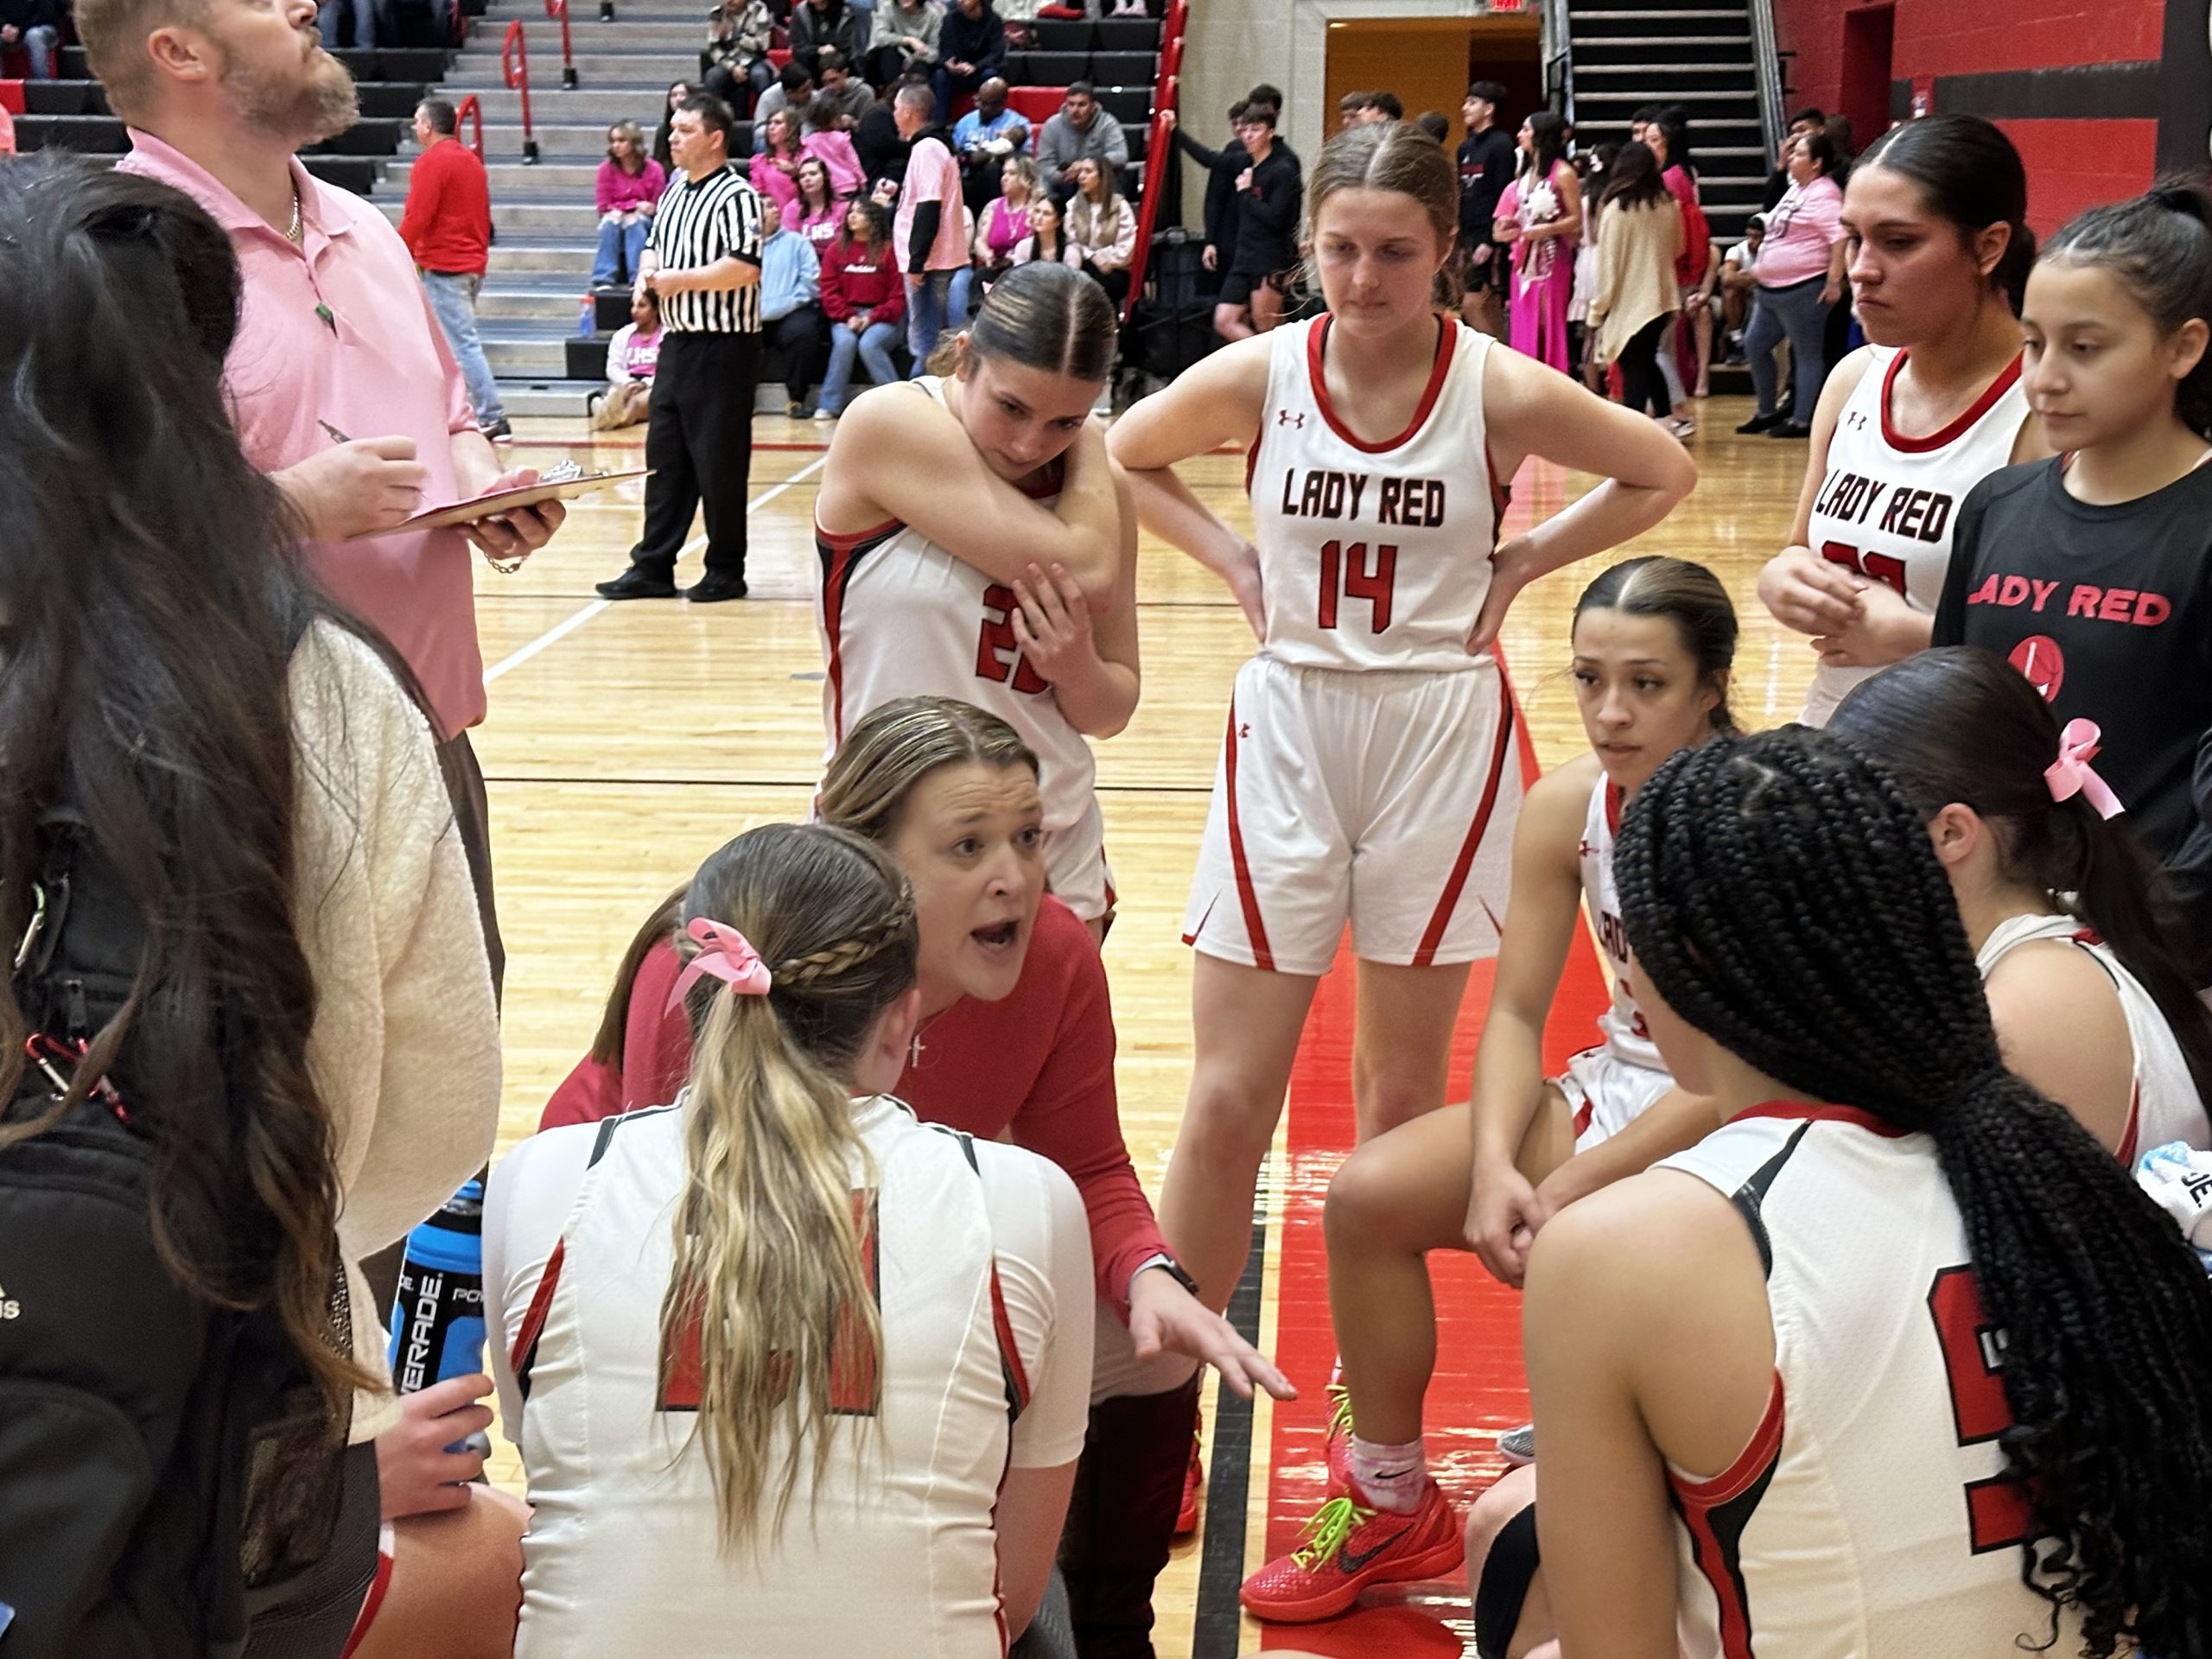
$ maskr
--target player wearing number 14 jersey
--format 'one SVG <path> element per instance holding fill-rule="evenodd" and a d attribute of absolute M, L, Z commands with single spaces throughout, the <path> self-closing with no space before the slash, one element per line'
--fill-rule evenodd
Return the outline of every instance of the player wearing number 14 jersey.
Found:
<path fill-rule="evenodd" d="M 1338 134 L 1309 175 L 1308 219 L 1327 316 L 1228 346 L 1123 416 L 1110 436 L 1146 524 L 1224 576 L 1258 637 L 1259 652 L 1237 674 L 1185 931 L 1198 954 L 1193 978 L 1194 1071 L 1185 1119 L 1164 1191 L 1162 1226 L 1213 1306 L 1225 1302 L 1249 1247 L 1251 1193 L 1315 988 L 1348 931 L 1359 969 L 1354 1096 L 1363 1136 L 1443 1104 L 1452 1029 L 1471 961 L 1496 953 L 1522 782 L 1511 696 L 1491 647 L 1508 604 L 1528 582 L 1656 524 L 1695 480 L 1682 448 L 1651 425 L 1436 311 L 1434 283 L 1456 236 L 1459 189 L 1451 161 L 1417 129 L 1382 124 Z M 1536 455 L 1603 477 L 1599 487 L 1546 524 L 1500 540 L 1505 485 Z M 1236 534 L 1174 476 L 1173 463 L 1230 444 L 1247 452 L 1253 539 Z"/>
<path fill-rule="evenodd" d="M 825 658 L 824 724 L 830 754 L 871 709 L 913 694 L 955 697 L 1005 719 L 1039 756 L 1050 889 L 1099 934 L 1115 904 L 1088 738 L 1118 733 L 1135 709 L 1140 683 L 1134 588 L 1135 522 L 1090 413 L 1112 365 L 1116 318 L 1096 284 L 1063 266 L 1023 266 L 1001 283 L 953 347 L 953 372 L 864 393 L 842 417 L 827 458 L 815 518 L 821 574 L 817 611 Z"/>

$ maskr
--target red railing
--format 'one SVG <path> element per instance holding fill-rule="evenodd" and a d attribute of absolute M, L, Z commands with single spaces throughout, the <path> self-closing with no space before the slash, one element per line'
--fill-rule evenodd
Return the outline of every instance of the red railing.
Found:
<path fill-rule="evenodd" d="M 456 132 L 461 122 L 470 123 L 473 128 L 473 137 L 468 143 L 480 163 L 485 160 L 482 112 L 479 99 L 473 93 L 463 97 L 456 109 Z"/>
<path fill-rule="evenodd" d="M 579 85 L 578 73 L 573 60 L 570 31 L 569 0 L 544 0 L 544 7 L 547 16 L 559 21 L 563 56 L 563 85 L 565 89 L 575 90 Z"/>
<path fill-rule="evenodd" d="M 539 148 L 534 135 L 531 110 L 526 42 L 523 22 L 518 18 L 509 22 L 500 50 L 504 86 L 518 92 L 523 137 L 523 158 L 524 164 L 534 164 L 539 160 Z"/>
<path fill-rule="evenodd" d="M 1159 66 L 1147 145 L 1135 247 L 1129 268 L 1130 286 L 1121 311 L 1125 324 L 1141 295 L 1151 244 L 1169 170 L 1179 164 L 1171 137 L 1162 118 L 1166 112 L 1177 111 L 1179 93 L 1179 73 L 1188 14 L 1187 0 L 1170 0 L 1162 26 Z"/>

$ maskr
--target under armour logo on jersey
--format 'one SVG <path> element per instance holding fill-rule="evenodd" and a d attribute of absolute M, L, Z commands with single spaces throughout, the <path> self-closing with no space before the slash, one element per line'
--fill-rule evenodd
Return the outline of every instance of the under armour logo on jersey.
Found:
<path fill-rule="evenodd" d="M 1278 409 L 1278 426 L 1286 425 L 1302 429 L 1306 416 L 1302 411 L 1294 413 L 1286 409 Z"/>
<path fill-rule="evenodd" d="M 1250 733 L 1250 728 L 1249 723 L 1241 723 L 1238 728 L 1238 736 L 1240 740 L 1249 740 Z"/>
<path fill-rule="evenodd" d="M 1584 838 L 1578 842 L 1578 859 L 1586 859 L 1592 856 L 1595 849 L 1587 839 Z"/>

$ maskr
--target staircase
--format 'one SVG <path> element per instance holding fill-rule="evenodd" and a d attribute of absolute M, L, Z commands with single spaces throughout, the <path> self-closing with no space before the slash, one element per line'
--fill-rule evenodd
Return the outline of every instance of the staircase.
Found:
<path fill-rule="evenodd" d="M 570 27 L 578 88 L 563 88 L 560 22 L 545 16 L 541 0 L 492 0 L 437 92 L 457 104 L 473 93 L 480 104 L 495 236 L 478 308 L 480 334 L 509 415 L 582 415 L 598 379 L 570 379 L 567 346 L 579 338 L 579 320 L 597 242 L 594 185 L 609 124 L 625 118 L 638 122 L 651 144 L 671 81 L 696 78 L 707 8 L 695 0 L 617 0 L 618 22 L 601 21 L 588 0 L 575 0 Z M 500 48 L 511 20 L 523 19 L 530 75 L 531 113 L 540 160 L 524 164 L 520 92 L 505 87 Z M 409 140 L 373 198 L 396 224 L 403 209 L 414 145 Z M 744 123 L 732 153 L 750 153 Z"/>
<path fill-rule="evenodd" d="M 1751 7 L 1759 0 L 1567 0 L 1577 148 L 1628 140 L 1630 115 L 1644 104 L 1678 105 L 1687 111 L 1701 202 L 1717 242 L 1740 239 L 1747 218 L 1757 210 L 1772 162 L 1762 125 Z"/>

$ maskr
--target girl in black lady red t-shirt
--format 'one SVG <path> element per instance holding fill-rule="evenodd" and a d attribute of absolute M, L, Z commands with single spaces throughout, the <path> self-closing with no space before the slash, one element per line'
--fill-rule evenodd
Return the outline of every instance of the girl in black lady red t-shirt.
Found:
<path fill-rule="evenodd" d="M 2081 216 L 2059 233 L 2029 279 L 2024 315 L 2024 385 L 2060 458 L 2000 470 L 1981 481 L 1963 503 L 1932 643 L 1981 645 L 2005 656 L 2045 694 L 2062 721 L 2085 717 L 2101 729 L 2096 770 L 2117 793 L 2145 847 L 2176 875 L 2185 893 L 2212 893 L 2212 364 L 2207 354 L 2208 320 L 2212 320 L 2212 194 L 2179 183 Z"/>

